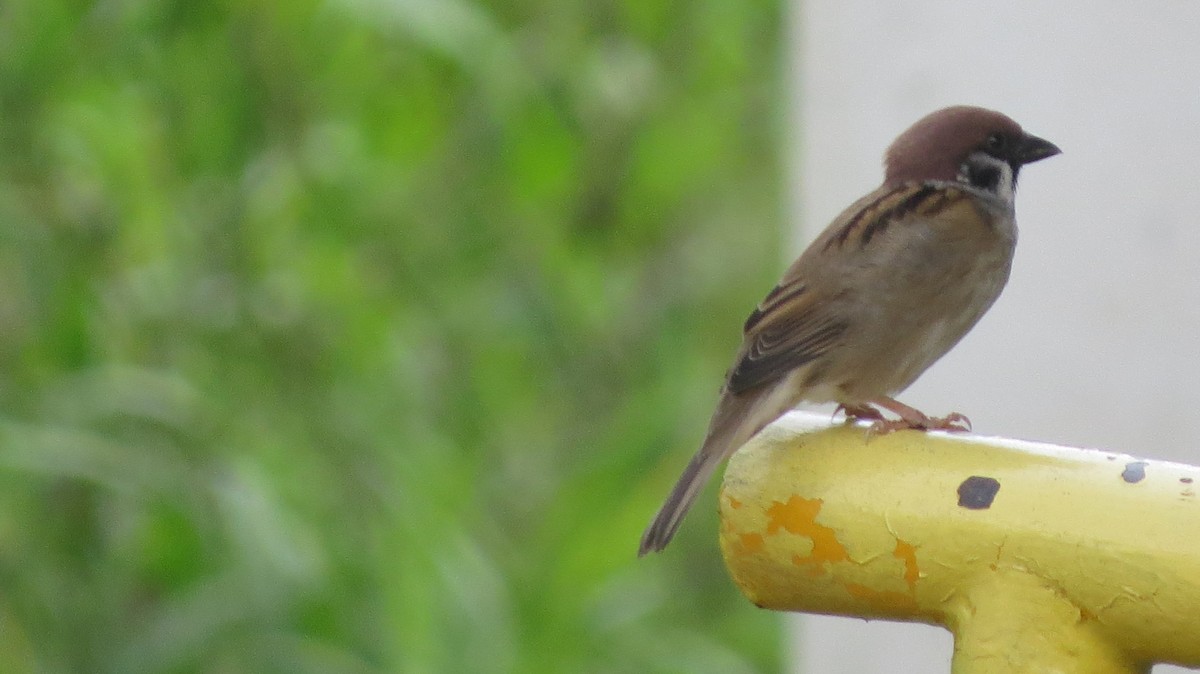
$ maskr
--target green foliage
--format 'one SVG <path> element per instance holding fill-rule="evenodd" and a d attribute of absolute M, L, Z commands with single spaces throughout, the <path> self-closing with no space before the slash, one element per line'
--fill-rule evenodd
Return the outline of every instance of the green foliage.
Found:
<path fill-rule="evenodd" d="M 641 530 L 698 442 L 744 316 L 778 273 L 779 3 L 773 2 L 364 0 L 183 2 L 30 0 L 0 6 L 0 672 L 147 672 L 752 672 L 778 669 L 777 619 L 745 603 L 725 577 L 716 547 L 712 489 L 666 554 L 638 562 L 634 555 Z"/>

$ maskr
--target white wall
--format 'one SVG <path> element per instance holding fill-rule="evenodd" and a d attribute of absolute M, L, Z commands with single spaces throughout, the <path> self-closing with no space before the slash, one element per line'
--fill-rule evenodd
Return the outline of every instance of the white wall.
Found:
<path fill-rule="evenodd" d="M 798 227 L 797 251 L 846 205 L 879 183 L 881 153 L 895 135 L 928 111 L 962 102 L 996 108 L 1062 148 L 1064 154 L 1023 170 L 1017 205 L 1021 236 L 1009 288 L 976 329 L 900 398 L 930 413 L 968 413 L 979 433 L 1108 448 L 1151 457 L 1200 463 L 1200 209 L 1200 3 L 1174 1 L 1074 3 L 1020 0 L 987 3 L 958 0 L 913 0 L 896 4 L 867 0 L 796 0 L 791 19 L 794 92 L 791 125 L 794 135 L 793 204 Z M 796 672 L 806 674 L 949 672 L 949 635 L 934 628 L 805 617 L 796 619 Z M 1186 670 L 1158 666 L 1156 674 Z"/>

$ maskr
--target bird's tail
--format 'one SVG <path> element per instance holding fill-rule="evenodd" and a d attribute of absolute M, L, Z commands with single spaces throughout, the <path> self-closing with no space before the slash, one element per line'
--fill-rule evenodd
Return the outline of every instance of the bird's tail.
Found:
<path fill-rule="evenodd" d="M 791 404 L 771 405 L 773 396 L 737 396 L 724 391 L 703 444 L 692 458 L 665 501 L 643 534 L 639 549 L 639 558 L 650 552 L 659 552 L 670 542 L 693 503 L 719 464 L 730 456 L 760 430 L 789 408 Z"/>
<path fill-rule="evenodd" d="M 712 451 L 711 442 L 707 440 L 700 450 L 694 455 L 669 495 L 643 534 L 638 553 L 639 557 L 651 552 L 661 551 L 670 542 L 688 511 L 723 457 L 720 452 Z"/>

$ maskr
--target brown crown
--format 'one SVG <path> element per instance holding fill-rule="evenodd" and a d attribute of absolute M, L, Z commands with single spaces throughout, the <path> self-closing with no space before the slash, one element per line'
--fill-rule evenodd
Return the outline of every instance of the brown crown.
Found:
<path fill-rule="evenodd" d="M 1016 122 L 1001 113 L 973 106 L 955 106 L 933 112 L 919 120 L 897 138 L 885 153 L 885 183 L 892 184 L 914 181 L 954 180 L 963 161 L 971 152 L 984 148 L 990 134 L 1003 133 L 1018 138 L 1023 135 L 1023 130 Z"/>

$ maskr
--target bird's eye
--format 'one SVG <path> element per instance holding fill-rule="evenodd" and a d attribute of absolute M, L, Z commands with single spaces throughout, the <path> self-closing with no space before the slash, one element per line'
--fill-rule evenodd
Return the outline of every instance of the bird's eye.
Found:
<path fill-rule="evenodd" d="M 994 133 L 988 136 L 986 143 L 989 150 L 997 152 L 1003 150 L 1006 144 L 1007 139 L 1002 133 Z"/>

